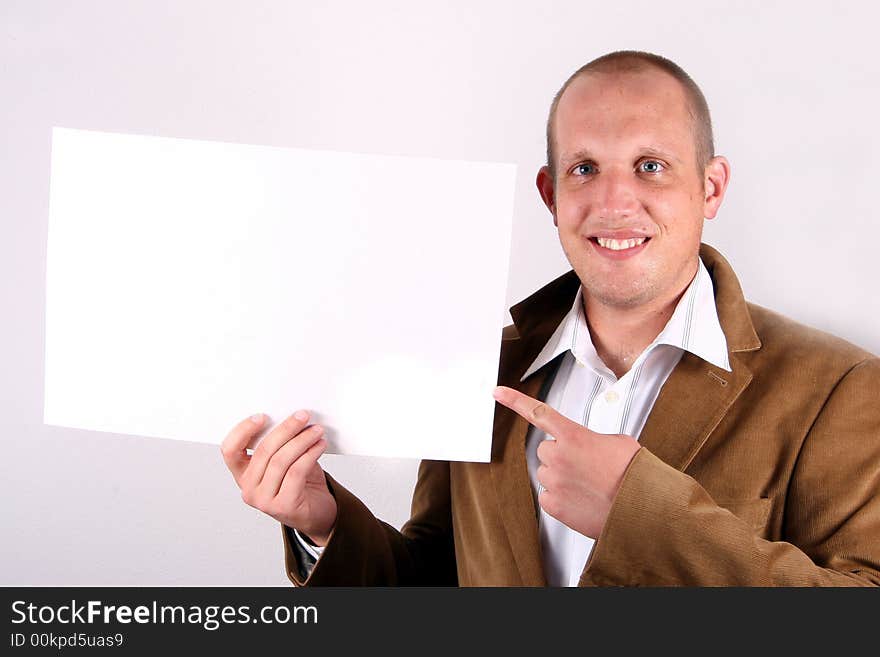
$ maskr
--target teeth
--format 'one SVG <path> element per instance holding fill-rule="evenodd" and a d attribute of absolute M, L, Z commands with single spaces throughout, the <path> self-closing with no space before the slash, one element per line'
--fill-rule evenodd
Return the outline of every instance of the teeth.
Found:
<path fill-rule="evenodd" d="M 637 238 L 633 238 L 624 240 L 620 240 L 598 237 L 597 240 L 600 246 L 613 250 L 622 250 L 632 248 L 641 244 L 645 241 L 645 237 Z"/>

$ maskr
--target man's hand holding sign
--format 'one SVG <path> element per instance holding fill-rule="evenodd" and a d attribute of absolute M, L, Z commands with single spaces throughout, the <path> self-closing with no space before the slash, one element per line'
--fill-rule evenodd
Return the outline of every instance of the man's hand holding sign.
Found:
<path fill-rule="evenodd" d="M 263 429 L 267 419 L 264 414 L 257 414 L 237 424 L 222 442 L 221 449 L 225 461 L 241 491 L 243 502 L 308 536 L 316 545 L 323 546 L 327 541 L 335 523 L 337 512 L 336 501 L 328 489 L 323 470 L 317 461 L 327 447 L 322 425 L 309 424 L 310 414 L 301 409 L 277 425 L 256 445 L 252 456 L 247 454 L 247 447 L 253 444 Z"/>

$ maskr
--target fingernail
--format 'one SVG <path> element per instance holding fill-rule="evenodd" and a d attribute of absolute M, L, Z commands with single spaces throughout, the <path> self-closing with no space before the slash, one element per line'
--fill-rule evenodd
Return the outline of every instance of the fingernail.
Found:
<path fill-rule="evenodd" d="M 499 397 L 501 397 L 503 393 L 502 392 L 501 387 L 496 387 L 493 391 L 493 396 L 496 400 L 501 398 Z"/>
<path fill-rule="evenodd" d="M 308 419 L 308 414 L 305 410 L 300 410 L 295 413 L 294 416 L 297 420 L 304 421 Z"/>
<path fill-rule="evenodd" d="M 258 413 L 251 416 L 250 419 L 253 423 L 258 425 L 262 423 L 264 418 L 264 416 L 262 413 Z"/>

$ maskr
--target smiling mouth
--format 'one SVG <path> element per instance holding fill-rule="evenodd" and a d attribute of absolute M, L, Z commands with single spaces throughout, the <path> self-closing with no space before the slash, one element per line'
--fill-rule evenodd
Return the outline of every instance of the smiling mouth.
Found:
<path fill-rule="evenodd" d="M 601 237 L 591 237 L 589 239 L 603 248 L 613 251 L 624 251 L 638 247 L 650 240 L 650 237 L 643 237 L 624 239 L 616 239 Z"/>

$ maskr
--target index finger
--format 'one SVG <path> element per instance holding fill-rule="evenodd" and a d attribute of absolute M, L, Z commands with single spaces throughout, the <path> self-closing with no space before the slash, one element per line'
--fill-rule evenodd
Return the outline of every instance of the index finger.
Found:
<path fill-rule="evenodd" d="M 258 413 L 247 418 L 238 423 L 223 440 L 221 444 L 221 452 L 228 468 L 237 482 L 249 464 L 251 457 L 247 455 L 246 449 L 248 445 L 263 428 L 265 424 L 266 417 L 263 413 Z"/>
<path fill-rule="evenodd" d="M 500 403 L 510 409 L 547 434 L 556 438 L 568 436 L 575 430 L 583 430 L 582 426 L 572 421 L 545 403 L 524 394 L 511 388 L 503 386 L 497 386 L 493 392 L 494 398 Z"/>

